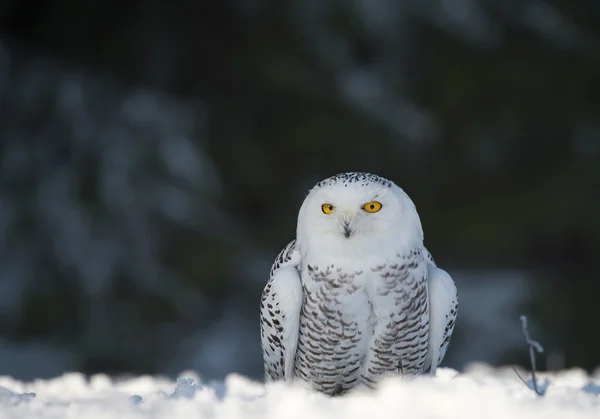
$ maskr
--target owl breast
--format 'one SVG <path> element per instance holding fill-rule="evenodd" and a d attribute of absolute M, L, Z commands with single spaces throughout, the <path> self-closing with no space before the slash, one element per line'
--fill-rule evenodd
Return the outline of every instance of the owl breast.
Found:
<path fill-rule="evenodd" d="M 429 323 L 428 301 L 426 279 L 426 267 L 419 252 L 411 252 L 405 255 L 383 260 L 378 263 L 364 264 L 371 268 L 356 268 L 351 261 L 346 260 L 341 263 L 307 263 L 300 268 L 303 294 L 298 342 L 294 367 L 296 379 L 314 389 L 330 395 L 340 394 L 362 384 L 373 388 L 385 375 L 401 373 L 411 375 L 421 373 L 427 352 Z"/>
<path fill-rule="evenodd" d="M 362 364 L 367 352 L 372 334 L 374 320 L 365 286 L 370 273 L 362 270 L 350 270 L 339 267 L 335 263 L 326 265 L 308 264 L 302 270 L 303 302 L 301 311 L 298 344 L 295 360 L 295 377 L 316 390 L 332 395 L 340 394 L 352 388 L 360 382 Z"/>

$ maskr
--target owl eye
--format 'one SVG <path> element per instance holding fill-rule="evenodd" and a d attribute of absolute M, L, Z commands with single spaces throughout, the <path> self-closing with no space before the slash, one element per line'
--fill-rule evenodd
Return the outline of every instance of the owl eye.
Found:
<path fill-rule="evenodd" d="M 361 208 L 364 210 L 369 213 L 375 213 L 381 210 L 382 206 L 381 202 L 376 201 L 372 201 L 367 203 Z"/>
<path fill-rule="evenodd" d="M 333 205 L 326 203 L 327 204 L 323 204 L 321 208 L 323 213 L 328 214 L 334 213 L 333 212 L 335 208 Z"/>

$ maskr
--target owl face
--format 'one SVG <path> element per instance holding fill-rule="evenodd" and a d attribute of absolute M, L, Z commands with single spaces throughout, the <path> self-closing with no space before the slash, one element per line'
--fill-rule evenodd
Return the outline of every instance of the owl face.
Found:
<path fill-rule="evenodd" d="M 380 247 L 382 243 L 404 238 L 410 241 L 422 239 L 421 225 L 413 203 L 403 190 L 391 182 L 378 177 L 383 182 L 355 181 L 323 181 L 310 191 L 301 208 L 298 219 L 298 239 L 317 246 L 319 242 L 334 246 L 343 246 Z"/>

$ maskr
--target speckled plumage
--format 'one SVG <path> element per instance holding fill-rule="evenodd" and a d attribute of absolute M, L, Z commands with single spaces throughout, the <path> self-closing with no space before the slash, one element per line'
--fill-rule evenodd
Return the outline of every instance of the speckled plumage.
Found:
<path fill-rule="evenodd" d="M 394 183 L 378 176 L 364 173 L 344 173 L 319 182 L 309 193 L 300 210 L 296 238 L 283 249 L 276 259 L 261 299 L 261 333 L 266 380 L 295 381 L 330 395 L 341 394 L 359 385 L 374 387 L 387 374 L 415 375 L 428 371 L 433 373 L 443 358 L 453 330 L 458 305 L 455 287 L 449 275 L 435 266 L 433 259 L 423 245 L 423 234 L 419 218 L 411 199 Z M 374 199 L 382 203 L 381 210 L 375 213 L 367 213 L 363 206 Z M 335 209 L 330 215 L 321 210 L 322 204 L 332 204 Z"/>

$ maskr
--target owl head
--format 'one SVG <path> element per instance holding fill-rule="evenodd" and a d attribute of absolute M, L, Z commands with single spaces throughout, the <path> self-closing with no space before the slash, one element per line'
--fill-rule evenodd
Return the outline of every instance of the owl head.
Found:
<path fill-rule="evenodd" d="M 423 233 L 420 220 L 414 204 L 405 192 L 393 182 L 376 175 L 359 172 L 351 172 L 339 174 L 318 183 L 309 192 L 303 203 L 299 212 L 297 228 L 297 240 L 300 248 L 333 251 L 338 251 L 345 254 L 359 254 L 383 250 L 395 252 L 422 246 L 423 240 Z"/>

